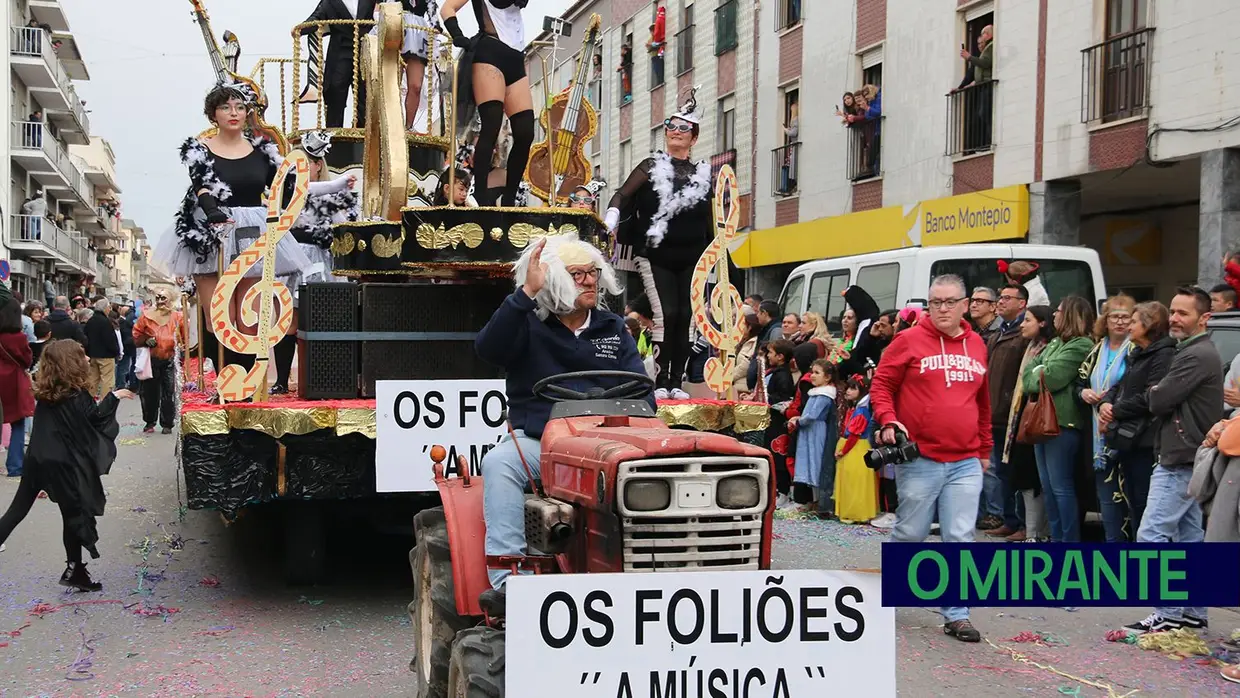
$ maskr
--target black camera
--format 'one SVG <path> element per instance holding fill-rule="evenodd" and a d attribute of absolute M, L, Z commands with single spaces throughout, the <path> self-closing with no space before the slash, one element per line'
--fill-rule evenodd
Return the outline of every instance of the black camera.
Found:
<path fill-rule="evenodd" d="M 920 450 L 917 444 L 909 440 L 905 434 L 899 429 L 895 428 L 895 444 L 874 447 L 864 455 L 865 464 L 871 469 L 877 470 L 887 465 L 903 464 L 921 457 Z"/>

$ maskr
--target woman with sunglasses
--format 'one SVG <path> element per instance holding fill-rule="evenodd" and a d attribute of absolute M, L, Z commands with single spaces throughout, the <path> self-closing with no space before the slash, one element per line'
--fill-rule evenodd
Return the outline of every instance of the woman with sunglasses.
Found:
<path fill-rule="evenodd" d="M 707 160 L 692 162 L 689 154 L 698 137 L 701 117 L 692 92 L 684 106 L 665 122 L 666 152 L 661 151 L 639 164 L 610 202 L 605 218 L 606 226 L 614 234 L 619 227 L 618 243 L 632 247 L 635 262 L 655 315 L 653 337 L 658 348 L 658 398 L 688 399 L 688 394 L 681 390 L 682 378 L 690 351 L 690 285 L 694 266 L 712 239 L 714 232 L 711 168 Z"/>

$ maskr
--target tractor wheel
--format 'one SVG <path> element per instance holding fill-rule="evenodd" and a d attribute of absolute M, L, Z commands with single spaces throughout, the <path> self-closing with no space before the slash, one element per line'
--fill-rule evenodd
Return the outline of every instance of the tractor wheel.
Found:
<path fill-rule="evenodd" d="M 449 674 L 450 698 L 503 698 L 505 694 L 505 632 L 487 627 L 474 627 L 460 633 L 452 650 Z"/>
<path fill-rule="evenodd" d="M 454 591 L 453 574 L 446 522 L 442 507 L 420 511 L 414 518 L 416 544 L 411 554 L 411 560 L 414 583 L 414 599 L 410 607 L 415 635 L 415 655 L 414 666 L 417 676 L 417 698 L 445 698 L 447 694 L 449 667 L 453 643 L 458 632 L 470 626 L 471 622 L 457 613 Z"/>

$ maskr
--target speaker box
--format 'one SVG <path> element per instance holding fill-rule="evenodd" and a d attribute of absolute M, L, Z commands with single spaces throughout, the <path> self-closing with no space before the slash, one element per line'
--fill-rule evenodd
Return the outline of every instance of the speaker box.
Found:
<path fill-rule="evenodd" d="M 307 340 L 298 338 L 298 395 L 304 399 L 352 399 L 358 397 L 358 341 L 344 341 Z M 299 332 L 355 332 L 358 328 L 358 284 L 343 282 L 320 282 L 303 285 L 299 292 L 298 323 Z"/>
<path fill-rule="evenodd" d="M 467 285 L 366 283 L 361 285 L 362 332 L 414 332 L 477 333 L 512 290 L 509 281 L 494 283 L 476 283 Z M 363 397 L 374 397 L 376 380 L 424 379 L 498 378 L 503 376 L 501 369 L 484 362 L 476 356 L 473 338 L 409 341 L 361 341 L 361 376 Z"/>

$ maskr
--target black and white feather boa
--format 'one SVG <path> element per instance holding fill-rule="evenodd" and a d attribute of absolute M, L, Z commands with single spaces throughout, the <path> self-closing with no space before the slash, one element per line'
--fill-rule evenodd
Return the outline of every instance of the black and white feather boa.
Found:
<path fill-rule="evenodd" d="M 359 221 L 360 215 L 360 200 L 358 194 L 349 190 L 334 193 L 309 196 L 303 209 L 291 231 L 299 243 L 316 245 L 324 249 L 329 248 L 333 240 L 331 227 L 334 223 Z"/>
<path fill-rule="evenodd" d="M 698 161 L 696 170 L 685 186 L 677 190 L 674 179 L 675 174 L 670 155 L 661 151 L 654 155 L 650 173 L 650 182 L 659 199 L 659 206 L 652 218 L 646 233 L 649 246 L 653 248 L 660 245 L 666 234 L 669 221 L 680 213 L 695 206 L 707 197 L 711 184 L 710 180 L 711 168 L 707 160 Z"/>
<path fill-rule="evenodd" d="M 195 253 L 198 263 L 205 263 L 210 254 L 219 246 L 219 239 L 216 233 L 202 221 L 196 220 L 194 213 L 198 206 L 198 191 L 204 189 L 218 200 L 225 201 L 231 196 L 232 192 L 228 184 L 220 179 L 213 167 L 211 153 L 204 143 L 192 136 L 186 139 L 179 148 L 180 160 L 188 169 L 191 183 L 175 216 L 174 231 L 185 246 Z M 265 154 L 277 168 L 283 161 L 276 144 L 268 139 L 257 137 L 250 139 L 251 145 Z"/>

